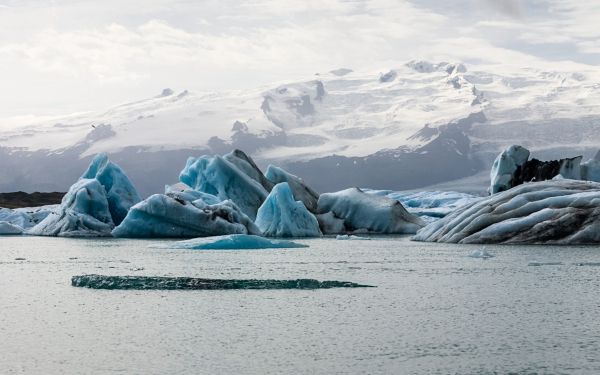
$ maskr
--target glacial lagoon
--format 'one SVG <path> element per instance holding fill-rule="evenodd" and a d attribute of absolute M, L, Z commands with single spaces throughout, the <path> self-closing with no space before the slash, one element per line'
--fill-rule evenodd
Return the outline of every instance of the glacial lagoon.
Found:
<path fill-rule="evenodd" d="M 559 374 L 600 374 L 600 252 L 598 247 L 460 245 L 413 242 L 407 237 L 374 237 L 369 241 L 342 241 L 330 238 L 296 240 L 309 248 L 253 250 L 193 250 L 160 248 L 166 240 L 78 239 L 0 236 L 0 354 L 2 373 L 187 374 L 252 373 L 340 374 L 357 373 L 384 374 L 473 374 L 512 373 Z M 341 280 L 376 286 L 371 288 L 300 290 L 98 290 L 71 287 L 71 276 L 83 274 L 184 277 L 224 279 L 294 279 Z"/>

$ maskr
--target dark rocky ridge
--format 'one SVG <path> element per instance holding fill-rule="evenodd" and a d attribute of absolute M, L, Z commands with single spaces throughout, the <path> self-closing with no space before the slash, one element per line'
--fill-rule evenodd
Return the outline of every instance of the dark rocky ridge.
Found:
<path fill-rule="evenodd" d="M 20 191 L 18 192 L 4 193 L 0 193 L 0 208 L 9 208 L 11 209 L 29 207 L 35 207 L 56 204 L 60 204 L 65 193 L 61 192 L 57 192 L 41 193 L 42 192 L 28 193 Z"/>

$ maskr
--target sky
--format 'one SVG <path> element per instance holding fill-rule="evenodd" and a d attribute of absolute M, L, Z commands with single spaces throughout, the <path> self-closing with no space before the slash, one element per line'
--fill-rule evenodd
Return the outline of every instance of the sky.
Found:
<path fill-rule="evenodd" d="M 309 79 L 316 73 L 344 67 L 360 70 L 386 71 L 409 60 L 458 61 L 468 64 L 491 64 L 523 66 L 600 65 L 600 2 L 579 0 L 317 0 L 241 1 L 219 0 L 121 0 L 85 1 L 63 0 L 0 0 L 0 127 L 13 122 L 31 121 L 39 117 L 102 109 L 118 104 L 154 96 L 168 86 L 174 90 L 213 91 L 251 88 L 275 82 Z"/>

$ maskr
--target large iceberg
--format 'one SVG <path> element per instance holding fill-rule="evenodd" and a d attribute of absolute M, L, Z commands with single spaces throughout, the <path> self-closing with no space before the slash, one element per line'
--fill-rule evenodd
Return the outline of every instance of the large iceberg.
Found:
<path fill-rule="evenodd" d="M 236 234 L 227 235 L 204 238 L 197 238 L 184 241 L 180 241 L 157 245 L 151 247 L 164 248 L 184 249 L 207 250 L 235 250 L 258 249 L 285 248 L 304 248 L 309 246 L 291 241 L 279 240 L 274 240 L 255 235 Z"/>
<path fill-rule="evenodd" d="M 27 234 L 45 236 L 77 237 L 94 236 L 110 236 L 111 231 L 114 227 L 104 186 L 97 179 L 81 179 L 74 184 L 63 198 L 62 202 L 58 209 L 52 212 L 43 220 L 32 228 L 25 232 Z"/>
<path fill-rule="evenodd" d="M 315 216 L 308 211 L 302 201 L 296 201 L 290 187 L 287 182 L 283 182 L 276 185 L 258 211 L 255 223 L 266 237 L 317 237 L 321 235 L 318 222 Z"/>
<path fill-rule="evenodd" d="M 200 199 L 191 202 L 156 193 L 143 201 L 132 207 L 123 222 L 113 230 L 112 234 L 116 237 L 143 238 L 159 238 L 164 237 L 185 238 L 211 236 L 229 234 L 260 234 L 260 230 L 256 226 L 232 201 L 224 201 L 217 204 Z"/>
<path fill-rule="evenodd" d="M 419 231 L 413 239 L 419 241 L 458 243 L 495 243 L 518 244 L 591 244 L 600 242 L 600 183 L 565 179 L 557 179 L 542 182 L 526 183 L 505 191 L 471 203 L 458 209 L 451 214 Z"/>
<path fill-rule="evenodd" d="M 318 203 L 318 217 L 322 231 L 326 234 L 336 234 L 368 232 L 390 234 L 413 234 L 425 225 L 423 220 L 407 211 L 399 201 L 385 197 L 368 194 L 357 188 L 351 188 L 338 192 L 321 194 Z"/>
<path fill-rule="evenodd" d="M 281 168 L 269 164 L 265 176 L 271 181 L 276 184 L 287 182 L 293 193 L 295 199 L 303 202 L 306 208 L 312 213 L 316 213 L 317 209 L 317 203 L 319 198 L 319 194 L 305 184 L 301 178 L 289 173 Z"/>
<path fill-rule="evenodd" d="M 567 158 L 556 160 L 542 161 L 535 158 L 528 160 L 530 154 L 528 150 L 518 145 L 513 145 L 508 148 L 498 155 L 492 167 L 490 178 L 491 176 L 490 194 L 494 194 L 511 188 L 527 182 L 536 182 L 559 178 L 578 180 L 583 180 L 600 181 L 600 156 L 581 164 L 582 156 Z"/>
<path fill-rule="evenodd" d="M 139 194 L 127 176 L 118 165 L 111 162 L 106 154 L 102 153 L 96 156 L 80 179 L 97 179 L 105 189 L 111 215 L 115 225 L 119 225 L 125 217 L 131 207 L 141 201 Z"/>
<path fill-rule="evenodd" d="M 213 195 L 224 201 L 228 199 L 232 200 L 244 213 L 254 220 L 258 210 L 268 195 L 267 189 L 258 181 L 249 175 L 253 170 L 252 166 L 245 160 L 236 158 L 237 162 L 235 164 L 225 158 L 217 155 L 213 157 L 207 156 L 202 156 L 198 158 L 189 158 L 185 167 L 180 174 L 180 181 L 194 189 L 203 192 Z M 244 165 L 242 170 L 236 164 Z"/>

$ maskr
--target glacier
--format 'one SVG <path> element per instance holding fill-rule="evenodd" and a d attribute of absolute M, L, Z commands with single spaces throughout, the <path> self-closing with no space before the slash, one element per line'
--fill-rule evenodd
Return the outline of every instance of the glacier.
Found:
<path fill-rule="evenodd" d="M 249 217 L 253 220 L 255 220 L 258 209 L 267 197 L 268 192 L 262 184 L 251 176 L 253 169 L 247 161 L 239 159 L 235 164 L 226 159 L 232 159 L 232 157 L 224 157 L 217 155 L 215 156 L 203 156 L 196 158 L 192 157 L 188 159 L 185 167 L 181 172 L 179 178 L 181 182 L 196 190 L 213 195 L 222 200 L 231 200 Z M 240 169 L 236 164 L 246 165 L 245 169 Z"/>
<path fill-rule="evenodd" d="M 419 241 L 469 244 L 473 243 L 532 244 L 562 244 L 566 245 L 593 244 L 600 242 L 600 183 L 567 179 L 557 179 L 538 182 L 526 183 L 471 203 L 459 208 L 444 218 L 420 230 L 412 239 Z"/>
<path fill-rule="evenodd" d="M 311 188 L 300 178 L 286 171 L 282 168 L 270 164 L 267 168 L 265 175 L 267 179 L 276 184 L 286 182 L 292 191 L 295 199 L 301 201 L 308 210 L 312 213 L 316 213 L 317 209 L 317 203 L 320 195 Z"/>
<path fill-rule="evenodd" d="M 317 237 L 321 236 L 321 232 L 319 228 L 319 224 L 315 216 L 309 212 L 302 201 L 296 201 L 288 182 L 283 182 L 274 186 L 267 198 L 261 206 L 258 211 L 255 223 L 261 231 L 264 236 L 271 237 Z"/>
<path fill-rule="evenodd" d="M 95 156 L 88 168 L 81 177 L 81 179 L 95 179 L 99 181 L 106 190 L 106 196 L 108 201 L 112 219 L 115 225 L 119 225 L 125 217 L 131 207 L 141 201 L 139 194 L 127 176 L 120 167 L 109 160 L 107 154 L 102 153 Z"/>
<path fill-rule="evenodd" d="M 305 248 L 309 246 L 307 245 L 285 240 L 274 240 L 255 235 L 239 234 L 226 235 L 203 238 L 196 238 L 184 241 L 179 241 L 156 245 L 150 247 L 159 248 L 187 249 L 204 250 L 235 250 L 258 249 L 287 248 Z"/>
<path fill-rule="evenodd" d="M 421 228 L 425 226 L 425 222 L 418 217 L 408 212 L 401 203 L 397 200 L 365 193 L 360 188 L 351 188 L 337 192 L 321 194 L 318 201 L 317 217 L 320 223 L 323 233 L 328 234 L 360 233 L 364 232 L 388 234 L 414 234 Z"/>
<path fill-rule="evenodd" d="M 51 212 L 46 218 L 36 225 L 25 232 L 30 235 L 71 237 L 87 237 L 110 236 L 114 225 L 110 211 L 105 189 L 97 179 L 81 179 L 72 186 L 64 197 L 58 209 Z"/>
<path fill-rule="evenodd" d="M 114 237 L 138 238 L 185 238 L 200 237 L 230 234 L 261 234 L 259 230 L 250 218 L 239 209 L 236 204 L 228 200 L 215 204 L 207 204 L 203 199 L 198 199 L 191 202 L 177 199 L 161 194 L 155 194 L 132 207 L 122 223 L 111 232 Z"/>

